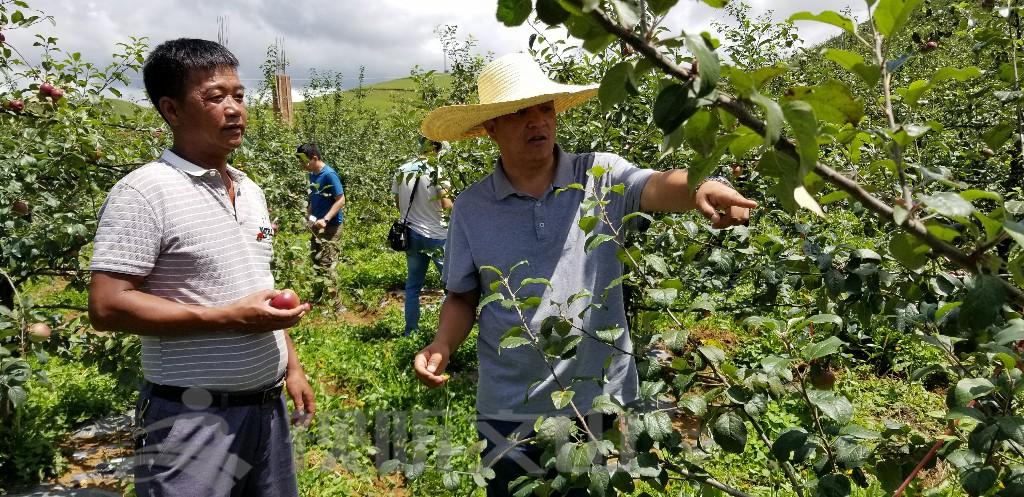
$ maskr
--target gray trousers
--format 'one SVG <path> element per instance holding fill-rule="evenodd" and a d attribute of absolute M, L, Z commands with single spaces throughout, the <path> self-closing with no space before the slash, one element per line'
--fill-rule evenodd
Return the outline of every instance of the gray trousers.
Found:
<path fill-rule="evenodd" d="M 243 496 L 298 497 L 287 411 L 284 398 L 261 405 L 224 407 L 213 405 L 202 407 L 151 396 L 147 385 L 140 393 L 137 414 L 136 446 L 134 463 L 135 489 L 139 497 Z"/>

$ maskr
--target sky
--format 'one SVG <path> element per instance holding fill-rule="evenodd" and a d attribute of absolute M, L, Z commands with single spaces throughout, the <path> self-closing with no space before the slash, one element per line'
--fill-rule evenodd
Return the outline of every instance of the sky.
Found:
<path fill-rule="evenodd" d="M 35 63 L 39 59 L 31 44 L 36 33 L 57 37 L 61 50 L 81 53 L 83 58 L 102 67 L 110 62 L 119 42 L 128 42 L 132 36 L 147 37 L 151 46 L 177 37 L 194 37 L 218 40 L 219 18 L 226 18 L 227 46 L 240 60 L 239 75 L 248 87 L 259 85 L 267 48 L 278 40 L 283 40 L 294 88 L 304 86 L 312 68 L 341 72 L 347 87 L 355 86 L 361 65 L 365 68 L 365 82 L 369 84 L 409 76 L 411 68 L 443 70 L 445 62 L 436 30 L 440 26 L 457 25 L 459 40 L 474 36 L 476 53 L 501 55 L 526 50 L 529 37 L 535 30 L 528 25 L 508 29 L 495 19 L 495 0 L 356 0 L 318 1 L 228 0 L 219 2 L 203 0 L 28 0 L 30 7 L 53 17 L 56 25 L 45 22 L 28 29 L 5 32 L 8 41 Z M 807 0 L 747 0 L 756 16 L 771 8 L 776 19 L 784 19 L 796 11 L 840 10 L 851 5 L 856 17 L 864 18 L 863 0 L 817 0 L 809 7 Z M 680 0 L 664 24 L 674 32 L 711 30 L 711 22 L 722 13 L 698 0 Z M 833 35 L 839 30 L 816 23 L 798 22 L 801 37 L 814 43 Z M 134 100 L 144 99 L 140 75 L 125 94 Z"/>

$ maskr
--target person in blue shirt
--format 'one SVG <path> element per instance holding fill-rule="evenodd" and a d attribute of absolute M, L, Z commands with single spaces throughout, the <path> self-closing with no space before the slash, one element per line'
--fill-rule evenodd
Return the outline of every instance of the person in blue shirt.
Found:
<path fill-rule="evenodd" d="M 317 145 L 313 143 L 304 143 L 297 148 L 297 156 L 305 169 L 309 174 L 309 193 L 307 211 L 307 219 L 312 233 L 310 243 L 311 257 L 314 264 L 329 271 L 333 287 L 331 291 L 337 296 L 337 278 L 335 266 L 337 261 L 339 240 L 343 224 L 345 200 L 343 185 L 336 171 L 322 160 L 322 156 Z M 336 307 L 341 307 L 339 300 Z M 323 293 L 322 289 L 316 293 Z"/>

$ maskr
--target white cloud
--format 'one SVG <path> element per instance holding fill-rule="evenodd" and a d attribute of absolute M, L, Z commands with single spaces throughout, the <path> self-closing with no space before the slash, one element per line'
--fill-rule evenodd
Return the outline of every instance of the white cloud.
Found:
<path fill-rule="evenodd" d="M 444 59 L 434 28 L 443 25 L 458 25 L 460 40 L 471 34 L 477 41 L 476 52 L 501 54 L 525 50 L 532 27 L 507 28 L 495 19 L 495 1 L 474 0 L 344 0 L 335 2 L 296 0 L 287 3 L 269 0 L 235 0 L 216 2 L 197 0 L 30 0 L 30 6 L 54 17 L 56 26 L 44 22 L 29 30 L 6 32 L 9 41 L 32 59 L 34 33 L 58 37 L 62 50 L 81 52 L 84 58 L 102 67 L 110 62 L 118 42 L 126 42 L 133 36 L 148 38 L 151 46 L 168 39 L 186 37 L 217 39 L 219 16 L 228 17 L 228 46 L 240 59 L 240 76 L 252 87 L 260 82 L 267 47 L 283 37 L 294 87 L 302 86 L 309 76 L 310 69 L 338 71 L 345 76 L 345 86 L 354 86 L 361 66 L 365 67 L 367 84 L 408 76 L 413 67 L 442 70 Z M 665 24 L 673 30 L 707 30 L 716 11 L 697 0 L 682 0 Z M 780 21 L 798 10 L 807 10 L 806 2 L 794 0 L 748 0 L 756 16 L 770 7 Z M 834 34 L 836 30 L 799 22 L 803 37 L 818 41 Z M 852 3 L 848 0 L 818 0 L 813 10 L 840 9 Z M 140 79 L 126 93 L 137 98 L 143 98 Z"/>

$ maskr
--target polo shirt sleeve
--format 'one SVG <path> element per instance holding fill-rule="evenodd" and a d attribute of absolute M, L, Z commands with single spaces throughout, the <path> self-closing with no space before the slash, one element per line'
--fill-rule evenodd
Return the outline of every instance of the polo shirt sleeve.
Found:
<path fill-rule="evenodd" d="M 91 271 L 105 271 L 140 276 L 147 276 L 156 264 L 162 244 L 162 221 L 150 203 L 138 190 L 120 182 L 112 189 L 99 213 L 99 221 L 94 241 L 94 249 L 90 267 Z"/>
<path fill-rule="evenodd" d="M 332 187 L 332 192 L 334 192 L 334 199 L 344 195 L 344 191 L 343 186 L 340 180 L 340 176 L 336 173 L 331 175 L 330 179 Z"/>
<path fill-rule="evenodd" d="M 618 155 L 612 154 L 601 154 L 600 160 L 612 166 L 607 176 L 610 185 L 623 184 L 624 188 L 622 197 L 623 201 L 623 216 L 640 211 L 640 204 L 643 191 L 649 179 L 657 172 L 653 169 L 639 168 Z M 643 229 L 646 224 L 642 217 L 636 216 L 626 223 L 625 228 L 632 230 Z"/>
<path fill-rule="evenodd" d="M 468 240 L 464 223 L 462 218 L 463 214 L 456 201 L 451 218 L 445 249 L 442 277 L 446 290 L 458 293 L 469 292 L 479 287 L 479 277 Z"/>

